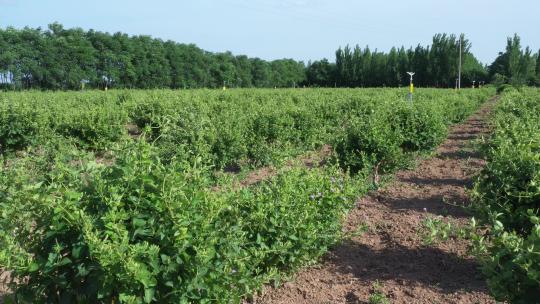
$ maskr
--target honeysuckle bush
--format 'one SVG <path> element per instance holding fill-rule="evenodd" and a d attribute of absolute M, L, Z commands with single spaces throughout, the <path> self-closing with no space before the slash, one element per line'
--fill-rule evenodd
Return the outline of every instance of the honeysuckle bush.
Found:
<path fill-rule="evenodd" d="M 371 168 L 381 164 L 381 171 L 388 171 L 395 168 L 403 157 L 403 153 L 400 147 L 401 142 L 401 135 L 389 121 L 389 116 L 381 111 L 377 111 L 370 115 L 367 115 L 361 119 L 351 119 L 344 131 L 342 138 L 337 137 L 335 147 L 338 162 L 345 168 L 349 168 L 352 173 L 357 173 L 367 168 Z"/>
<path fill-rule="evenodd" d="M 126 125 L 128 121 L 128 115 L 121 107 L 115 104 L 107 104 L 96 100 L 96 103 L 90 104 L 78 105 L 74 108 L 64 107 L 61 112 L 56 113 L 57 117 L 53 118 L 52 123 L 53 132 L 70 138 L 76 138 L 82 148 L 86 148 L 100 150 L 106 149 L 112 143 L 120 142 L 126 134 Z"/>
<path fill-rule="evenodd" d="M 22 302 L 106 303 L 195 302 L 238 302 L 268 282 L 279 280 L 282 273 L 315 260 L 341 238 L 341 221 L 360 188 L 336 168 L 291 170 L 257 186 L 237 191 L 212 191 L 203 167 L 189 166 L 174 160 L 165 164 L 160 161 L 158 149 L 141 140 L 115 150 L 115 161 L 111 166 L 98 165 L 90 155 L 78 152 L 77 156 L 60 156 L 52 162 L 49 173 L 36 175 L 29 169 L 36 160 L 24 159 L 11 163 L 9 169 L 0 172 L 0 267 L 11 271 L 16 298 Z"/>
<path fill-rule="evenodd" d="M 421 98 L 413 103 L 389 101 L 378 103 L 364 108 L 360 114 L 354 112 L 349 117 L 345 125 L 332 140 L 337 153 L 337 160 L 344 167 L 349 169 L 353 172 L 359 172 L 368 168 L 375 168 L 381 172 L 390 172 L 402 166 L 410 156 L 416 153 L 423 153 L 431 151 L 443 141 L 447 134 L 449 125 L 461 121 L 474 112 L 487 97 L 468 100 L 458 93 L 452 92 L 456 94 L 440 98 L 436 101 L 430 98 Z"/>
<path fill-rule="evenodd" d="M 0 102 L 5 102 L 0 107 L 0 153 L 12 152 L 35 144 L 39 141 L 41 130 L 47 127 L 47 122 L 45 116 L 30 105 L 19 102 L 8 103 L 0 99 Z"/>
<path fill-rule="evenodd" d="M 513 303 L 536 303 L 540 297 L 540 222 L 539 218 L 540 208 L 540 90 L 536 89 L 523 88 L 519 90 L 506 89 L 496 108 L 494 119 L 494 132 L 484 145 L 482 149 L 488 163 L 482 171 L 473 190 L 474 207 L 481 223 L 491 227 L 488 234 L 476 245 L 482 250 L 480 255 L 489 286 L 496 299 Z"/>

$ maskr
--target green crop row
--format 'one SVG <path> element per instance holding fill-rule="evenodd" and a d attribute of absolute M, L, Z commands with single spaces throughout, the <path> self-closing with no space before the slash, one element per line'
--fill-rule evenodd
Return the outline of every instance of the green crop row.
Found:
<path fill-rule="evenodd" d="M 474 190 L 474 206 L 483 222 L 492 227 L 485 244 L 484 270 L 487 276 L 489 285 L 495 297 L 499 300 L 514 303 L 536 303 L 540 297 L 540 128 L 540 90 L 523 88 L 518 91 L 513 89 L 506 90 L 496 108 L 494 121 L 495 127 L 493 134 L 483 148 L 487 163 L 480 176 Z"/>
<path fill-rule="evenodd" d="M 5 153 L 1 156 L 0 187 L 0 267 L 11 272 L 13 289 L 19 302 L 106 303 L 141 303 L 240 302 L 266 283 L 279 282 L 283 275 L 317 259 L 342 237 L 341 224 L 346 212 L 369 187 L 368 176 L 354 172 L 371 172 L 375 167 L 387 173 L 398 168 L 403 160 L 413 152 L 428 152 L 444 138 L 448 125 L 464 118 L 473 111 L 491 94 L 491 90 L 420 90 L 413 104 L 406 103 L 398 89 L 371 89 L 367 90 L 318 90 L 140 91 L 72 93 L 50 93 L 34 92 L 2 95 L 0 119 L 19 128 L 15 133 L 0 125 L 8 141 L 2 143 Z M 215 191 L 211 173 L 217 168 L 246 161 L 256 164 L 265 164 L 315 148 L 327 142 L 335 147 L 335 161 L 322 168 L 285 170 L 269 180 L 237 191 L 232 186 Z M 131 138 L 126 131 L 126 124 L 135 124 L 145 131 L 141 137 Z"/>
<path fill-rule="evenodd" d="M 491 94 L 491 90 L 465 90 L 461 91 L 426 89 L 419 90 L 412 106 L 406 103 L 403 89 L 319 89 L 315 90 L 239 90 L 217 91 L 206 90 L 186 91 L 174 91 L 170 90 L 49 93 L 41 92 L 7 93 L 0 95 L 0 150 L 6 152 L 17 150 L 42 142 L 50 142 L 52 138 L 59 136 L 74 141 L 83 149 L 107 150 L 114 144 L 128 138 L 128 125 L 136 125 L 141 130 L 146 130 L 146 138 L 160 148 L 160 156 L 165 160 L 173 158 L 184 160 L 202 158 L 204 163 L 220 169 L 242 165 L 257 166 L 266 165 L 319 147 L 323 144 L 338 145 L 337 141 L 349 137 L 349 133 L 380 132 L 401 133 L 404 149 L 417 150 L 427 144 L 433 146 L 443 134 L 446 125 L 464 118 Z M 381 125 L 375 130 L 365 125 L 370 119 Z M 432 134 L 428 128 L 438 123 L 438 131 Z M 397 115 L 400 121 L 398 126 L 394 120 Z M 421 129 L 414 129 L 418 123 Z M 420 143 L 426 139 L 430 143 Z"/>
<path fill-rule="evenodd" d="M 342 218 L 360 191 L 353 181 L 334 167 L 313 170 L 297 169 L 287 172 L 257 186 L 236 191 L 212 191 L 203 167 L 189 167 L 174 160 L 165 164 L 161 162 L 156 148 L 142 140 L 121 147 L 114 152 L 115 162 L 109 166 L 96 164 L 90 157 L 83 155 L 56 156 L 53 162 L 42 159 L 26 159 L 9 162 L 9 170 L 0 171 L 0 268 L 9 269 L 19 284 L 15 285 L 17 299 L 23 303 L 57 302 L 62 303 L 139 303 L 238 302 L 266 283 L 280 278 L 282 274 L 314 260 L 340 239 Z M 35 163 L 49 162 L 49 173 L 42 175 L 32 175 Z"/>

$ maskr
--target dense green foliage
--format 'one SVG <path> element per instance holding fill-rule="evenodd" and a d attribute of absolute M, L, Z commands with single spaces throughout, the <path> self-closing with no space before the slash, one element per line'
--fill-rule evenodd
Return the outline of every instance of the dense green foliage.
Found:
<path fill-rule="evenodd" d="M 13 270 L 16 277 L 27 278 L 16 294 L 21 300 L 33 303 L 47 301 L 66 303 L 83 302 L 127 303 L 158 302 L 182 303 L 190 301 L 237 301 L 271 278 L 277 279 L 281 269 L 298 266 L 319 256 L 339 238 L 342 215 L 352 202 L 349 184 L 336 170 L 320 171 L 298 170 L 284 174 L 259 187 L 231 193 L 212 192 L 200 169 L 186 167 L 173 161 L 166 165 L 161 163 L 154 148 L 141 141 L 123 147 L 114 153 L 115 163 L 108 167 L 83 158 L 74 166 L 57 159 L 51 163 L 52 170 L 42 176 L 31 176 L 24 164 L 12 164 L 12 170 L 2 173 L 1 242 L 0 264 Z"/>
<path fill-rule="evenodd" d="M 458 74 L 459 50 L 459 38 L 453 35 L 438 34 L 433 37 L 432 45 L 424 47 L 419 45 L 415 48 L 392 48 L 388 53 L 372 50 L 368 47 L 362 49 L 357 45 L 353 50 L 348 46 L 337 50 L 335 64 L 331 64 L 324 60 L 314 62 L 307 67 L 307 80 L 309 84 L 321 86 L 360 87 L 387 86 L 393 87 L 409 85 L 409 77 L 406 72 L 412 71 L 416 72 L 415 82 L 418 86 L 443 87 L 454 87 Z M 484 67 L 474 56 L 470 51 L 471 43 L 462 36 L 463 65 L 462 80 L 462 86 L 470 87 L 473 82 L 487 81 L 487 73 Z"/>
<path fill-rule="evenodd" d="M 507 39 L 507 45 L 505 51 L 500 53 L 493 63 L 489 66 L 489 74 L 493 83 L 497 85 L 508 83 L 515 86 L 532 85 L 540 86 L 540 49 L 537 54 L 533 54 L 531 49 L 527 47 L 522 51 L 521 40 L 517 34 L 512 37 Z"/>
<path fill-rule="evenodd" d="M 486 252 L 484 269 L 492 292 L 498 300 L 505 300 L 515 303 L 536 303 L 540 296 L 540 121 L 540 91 L 536 89 L 524 89 L 519 91 L 515 90 L 506 90 L 496 109 L 494 132 L 484 149 L 488 163 L 478 180 L 474 192 L 475 206 L 482 221 L 492 227 L 487 240 L 484 244 Z"/>
<path fill-rule="evenodd" d="M 396 169 L 410 152 L 428 152 L 442 140 L 449 124 L 464 118 L 491 94 L 493 90 L 418 90 L 414 104 L 406 103 L 402 89 L 318 89 L 314 90 L 128 91 L 53 93 L 43 92 L 3 93 L 0 105 L 3 119 L 17 118 L 17 132 L 9 132 L 1 158 L 0 185 L 0 267 L 11 271 L 14 291 L 21 302 L 105 303 L 196 302 L 239 302 L 266 283 L 279 282 L 283 274 L 317 259 L 341 238 L 341 220 L 356 198 L 369 188 L 369 175 L 349 175 L 339 166 L 329 163 L 325 168 L 284 170 L 266 182 L 236 190 L 225 181 L 216 190 L 212 164 L 221 167 L 244 159 L 260 164 L 314 149 L 326 142 L 337 147 L 336 160 L 346 169 L 366 173 L 382 163 L 386 173 Z M 130 122 L 138 125 L 145 131 L 139 138 L 130 137 L 125 128 Z"/>
<path fill-rule="evenodd" d="M 406 93 L 399 89 L 331 90 L 327 89 L 303 90 L 227 90 L 173 91 L 169 90 L 60 93 L 29 92 L 21 93 L 4 93 L 0 99 L 0 112 L 10 124 L 3 125 L 6 143 L 0 143 L 4 152 L 23 148 L 25 144 L 60 136 L 73 140 L 83 149 L 104 150 L 112 144 L 128 137 L 126 129 L 127 124 L 135 124 L 140 130 L 149 129 L 146 138 L 157 146 L 164 161 L 174 158 L 187 161 L 200 157 L 204 164 L 221 168 L 238 166 L 242 164 L 257 166 L 273 163 L 287 157 L 318 148 L 323 144 L 340 145 L 342 139 L 357 133 L 370 139 L 381 137 L 362 129 L 362 124 L 375 131 L 376 125 L 395 133 L 396 141 L 394 145 L 398 152 L 430 149 L 444 136 L 447 124 L 464 118 L 477 104 L 489 95 L 489 90 L 466 90 L 461 92 L 426 89 L 417 92 L 415 101 L 412 105 L 405 102 Z M 365 145 L 359 141 L 349 138 L 355 146 L 344 148 L 355 154 L 358 149 L 370 153 L 378 147 Z M 374 124 L 365 124 L 373 120 Z"/>
<path fill-rule="evenodd" d="M 392 87 L 408 85 L 407 71 L 415 71 L 417 86 L 454 87 L 457 74 L 459 47 L 459 39 L 453 35 L 439 34 L 435 35 L 431 46 L 410 48 L 393 48 L 387 53 L 356 46 L 353 50 L 347 46 L 336 51 L 335 64 L 325 59 L 307 64 L 290 59 L 268 61 L 229 53 L 213 53 L 205 51 L 192 44 L 188 45 L 144 36 L 130 36 L 120 33 L 111 34 L 91 30 L 67 29 L 55 22 L 47 30 L 27 28 L 21 29 L 10 28 L 0 29 L 0 88 L 71 90 L 85 88 L 174 88 L 259 87 L 292 87 L 301 85 L 325 87 Z M 470 87 L 473 81 L 487 81 L 487 71 L 471 53 L 469 41 L 461 37 L 463 44 L 463 86 Z"/>
<path fill-rule="evenodd" d="M 235 56 L 229 52 L 223 53 L 209 53 L 193 45 L 180 44 L 172 41 L 164 41 L 146 36 L 130 36 L 120 33 L 111 34 L 94 31 L 84 31 L 78 28 L 65 30 L 61 24 L 50 24 L 48 30 L 26 28 L 19 30 L 12 28 L 0 29 L 0 86 L 21 88 L 58 89 L 79 89 L 83 86 L 95 88 L 198 88 L 202 87 L 213 88 L 225 86 L 230 87 L 291 87 L 304 81 L 305 77 L 304 64 L 290 59 L 276 60 L 270 62 L 245 56 Z"/>
<path fill-rule="evenodd" d="M 462 67 L 462 85 L 469 88 L 473 82 L 493 82 L 497 84 L 509 83 L 515 85 L 540 85 L 540 53 L 534 54 L 528 47 L 522 51 L 520 38 L 516 35 L 508 39 L 506 48 L 487 69 L 476 58 L 471 52 L 471 43 L 463 36 L 436 34 L 429 46 L 391 48 L 387 53 L 361 46 L 338 48 L 334 63 L 324 59 L 305 64 L 291 59 L 268 61 L 229 53 L 213 53 L 205 51 L 192 44 L 184 44 L 152 38 L 148 36 L 131 36 L 121 33 L 110 34 L 92 30 L 64 29 L 62 25 L 54 22 L 47 30 L 27 28 L 21 29 L 10 28 L 0 29 L 0 88 L 70 90 L 83 88 L 177 88 L 258 87 L 284 87 L 305 86 L 328 87 L 389 87 L 406 86 L 409 82 L 408 71 L 416 72 L 415 80 L 416 86 L 454 88 L 458 73 L 459 43 L 461 38 L 463 52 Z"/>
<path fill-rule="evenodd" d="M 0 114 L 0 151 L 20 149 L 30 145 L 36 142 L 39 133 L 42 129 L 43 125 L 40 124 L 44 121 L 39 112 L 35 110 L 31 104 L 15 103 L 2 103 Z"/>

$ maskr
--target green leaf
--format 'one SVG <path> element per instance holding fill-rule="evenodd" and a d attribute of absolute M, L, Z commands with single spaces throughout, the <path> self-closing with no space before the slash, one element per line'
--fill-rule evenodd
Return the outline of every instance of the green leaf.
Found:
<path fill-rule="evenodd" d="M 145 303 L 150 303 L 154 300 L 155 290 L 154 288 L 145 288 L 144 293 L 144 299 Z"/>

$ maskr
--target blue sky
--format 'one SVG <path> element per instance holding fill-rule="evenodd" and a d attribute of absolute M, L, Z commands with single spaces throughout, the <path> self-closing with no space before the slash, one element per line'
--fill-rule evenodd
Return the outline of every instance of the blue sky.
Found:
<path fill-rule="evenodd" d="M 540 48 L 540 0 L 511 1 L 505 0 L 414 0 L 406 1 L 388 0 L 371 1 L 335 0 L 331 1 L 313 0 L 199 0 L 185 1 L 159 0 L 147 1 L 101 0 L 85 1 L 63 0 L 0 0 L 0 27 L 13 26 L 18 28 L 26 26 L 46 28 L 47 24 L 57 21 L 67 26 L 111 32 L 121 31 L 130 34 L 146 34 L 183 43 L 194 43 L 208 51 L 226 51 L 267 59 L 290 58 L 307 61 L 326 57 L 333 61 L 336 48 L 348 44 L 368 45 L 373 49 L 388 51 L 392 46 L 428 44 L 435 33 L 465 33 L 473 44 L 473 51 L 482 62 L 490 63 L 505 46 L 506 37 L 518 33 L 522 38 L 522 44 L 531 46 L 535 52 Z"/>

